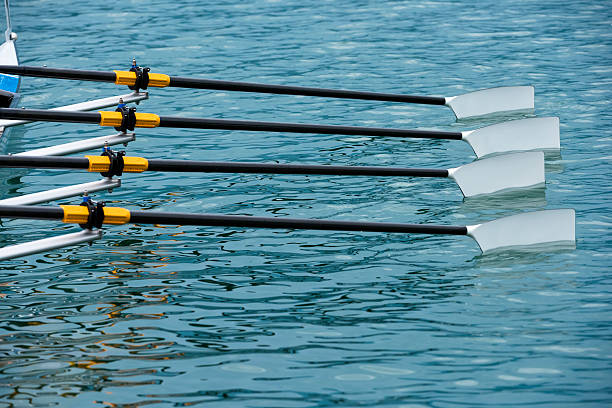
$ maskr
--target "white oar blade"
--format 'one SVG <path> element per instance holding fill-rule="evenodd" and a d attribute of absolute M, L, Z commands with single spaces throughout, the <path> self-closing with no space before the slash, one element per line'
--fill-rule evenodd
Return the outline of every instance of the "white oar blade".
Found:
<path fill-rule="evenodd" d="M 486 115 L 492 113 L 534 109 L 534 88 L 531 86 L 516 86 L 512 87 L 500 87 L 487 89 L 468 93 L 452 97 L 446 97 L 446 105 L 452 109 L 458 119 Z"/>
<path fill-rule="evenodd" d="M 469 143 L 478 157 L 482 157 L 492 154 L 521 151 L 542 150 L 560 150 L 559 117 L 543 117 L 541 118 L 533 118 L 509 121 L 469 131 L 462 132 L 462 136 L 463 140 Z"/>
<path fill-rule="evenodd" d="M 449 176 L 456 181 L 465 197 L 494 193 L 514 189 L 539 186 L 545 184 L 545 165 L 543 152 L 525 152 L 503 155 L 481 160 L 453 169 L 449 169 Z"/>
<path fill-rule="evenodd" d="M 571 209 L 557 209 L 531 212 L 502 218 L 481 224 L 468 226 L 468 235 L 475 239 L 484 253 L 494 249 L 558 243 L 575 243 L 575 211 Z"/>

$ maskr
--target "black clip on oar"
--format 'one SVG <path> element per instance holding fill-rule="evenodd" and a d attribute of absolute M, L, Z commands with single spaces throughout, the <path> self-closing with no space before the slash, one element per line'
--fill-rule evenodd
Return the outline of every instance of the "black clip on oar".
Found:
<path fill-rule="evenodd" d="M 101 156 L 105 156 L 109 157 L 110 162 L 108 170 L 100 173 L 104 177 L 112 178 L 114 176 L 120 177 L 124 169 L 124 161 L 123 157 L 126 155 L 126 151 L 119 151 L 117 152 L 110 149 L 106 144 L 103 148 Z"/>
<path fill-rule="evenodd" d="M 103 223 L 104 219 L 104 212 L 105 202 L 95 202 L 85 193 L 82 199 L 82 203 L 80 205 L 88 208 L 89 214 L 87 222 L 83 224 L 78 224 L 84 229 L 92 230 L 94 228 L 100 229 Z"/>
<path fill-rule="evenodd" d="M 132 66 L 129 71 L 136 73 L 136 79 L 134 85 L 127 86 L 132 90 L 136 92 L 140 92 L 140 89 L 145 90 L 147 89 L 149 82 L 149 76 L 150 68 L 146 67 L 144 69 L 137 65 L 134 57 L 132 62 Z"/>
<path fill-rule="evenodd" d="M 125 134 L 127 130 L 133 131 L 135 127 L 136 123 L 136 108 L 132 107 L 120 106 L 116 108 L 115 112 L 122 112 L 122 119 L 121 126 L 115 127 L 115 130 L 119 131 Z"/>

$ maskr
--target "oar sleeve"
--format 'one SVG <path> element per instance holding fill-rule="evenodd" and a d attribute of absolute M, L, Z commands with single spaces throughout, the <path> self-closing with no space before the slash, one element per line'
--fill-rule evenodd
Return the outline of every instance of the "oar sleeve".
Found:
<path fill-rule="evenodd" d="M 124 116 L 122 112 L 112 111 L 99 111 L 99 126 L 107 126 L 120 127 L 124 125 Z M 134 127 L 150 128 L 154 128 L 160 125 L 160 118 L 157 114 L 134 112 L 135 120 Z"/>
<path fill-rule="evenodd" d="M 87 206 L 67 205 L 62 205 L 60 206 L 63 211 L 62 221 L 65 223 L 72 223 L 85 224 L 89 221 L 90 215 L 90 211 Z M 118 207 L 103 207 L 103 224 L 121 225 L 130 222 L 130 211 L 124 208 Z M 45 207 L 37 207 L 40 208 L 47 208 Z"/>
<path fill-rule="evenodd" d="M 115 84 L 132 86 L 135 85 L 137 78 L 136 72 L 132 71 L 124 71 L 114 70 L 115 78 Z M 170 83 L 170 77 L 164 74 L 150 73 L 149 71 L 147 86 L 152 87 L 167 87 Z"/>

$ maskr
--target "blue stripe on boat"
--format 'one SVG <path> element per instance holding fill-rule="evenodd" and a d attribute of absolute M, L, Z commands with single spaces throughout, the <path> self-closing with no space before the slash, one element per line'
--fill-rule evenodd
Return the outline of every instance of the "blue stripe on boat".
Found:
<path fill-rule="evenodd" d="M 17 92 L 17 91 L 19 84 L 19 77 L 11 75 L 6 75 L 0 74 L 0 89 L 11 92 Z"/>

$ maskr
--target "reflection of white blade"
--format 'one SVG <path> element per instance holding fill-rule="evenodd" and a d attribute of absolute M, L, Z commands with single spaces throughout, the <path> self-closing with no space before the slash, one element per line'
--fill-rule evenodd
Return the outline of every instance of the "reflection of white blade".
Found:
<path fill-rule="evenodd" d="M 28 255 L 39 253 L 82 243 L 90 242 L 101 238 L 102 234 L 101 230 L 83 230 L 79 232 L 33 241 L 22 244 L 0 248 L 0 260 L 5 260 Z"/>
<path fill-rule="evenodd" d="M 477 161 L 457 168 L 449 169 L 449 176 L 455 180 L 466 197 L 497 192 L 510 189 L 531 187 L 543 184 L 545 180 L 544 157 L 543 152 L 525 152 L 493 157 Z"/>
<path fill-rule="evenodd" d="M 559 121 L 559 117 L 543 117 L 541 118 L 533 118 L 509 121 L 469 131 L 462 132 L 462 139 L 469 143 L 478 157 L 482 157 L 490 154 L 517 151 L 544 150 L 560 150 Z"/>
<path fill-rule="evenodd" d="M 558 209 L 530 212 L 502 218 L 481 224 L 468 226 L 468 235 L 476 240 L 483 252 L 504 247 L 518 247 L 538 244 L 575 242 L 575 211 L 571 209 Z"/>
<path fill-rule="evenodd" d="M 452 109 L 458 119 L 484 115 L 499 112 L 522 110 L 530 110 L 534 109 L 534 88 L 531 86 L 518 86 L 514 87 L 501 87 L 482 90 L 468 93 L 452 97 L 446 97 L 446 105 Z"/>

